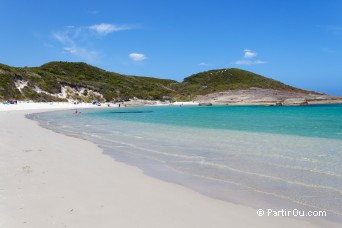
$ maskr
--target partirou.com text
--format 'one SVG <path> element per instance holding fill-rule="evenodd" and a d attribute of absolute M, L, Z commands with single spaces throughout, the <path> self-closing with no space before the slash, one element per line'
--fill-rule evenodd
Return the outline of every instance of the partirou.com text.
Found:
<path fill-rule="evenodd" d="M 307 211 L 296 209 L 289 210 L 285 209 L 278 210 L 268 209 L 259 209 L 257 210 L 257 214 L 258 216 L 281 217 L 322 217 L 326 217 L 327 215 L 326 211 L 322 210 L 323 211 Z"/>

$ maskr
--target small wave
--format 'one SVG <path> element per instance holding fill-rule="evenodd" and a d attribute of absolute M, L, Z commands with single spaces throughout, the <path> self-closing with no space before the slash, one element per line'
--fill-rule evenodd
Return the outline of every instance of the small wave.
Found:
<path fill-rule="evenodd" d="M 200 165 L 212 166 L 217 168 L 226 169 L 230 170 L 231 171 L 249 175 L 256 176 L 268 179 L 271 179 L 284 182 L 295 185 L 298 185 L 310 188 L 314 188 L 325 189 L 342 194 L 342 190 L 335 188 L 330 186 L 318 185 L 309 184 L 297 181 L 290 180 L 281 178 L 282 177 L 273 176 L 260 173 L 256 173 L 242 170 L 238 169 L 225 165 L 209 162 L 203 159 L 200 161 L 192 161 L 192 163 L 196 163 Z"/>
<path fill-rule="evenodd" d="M 130 114 L 145 113 L 151 113 L 154 111 L 117 111 L 113 112 L 109 112 L 109 113 L 114 114 Z"/>

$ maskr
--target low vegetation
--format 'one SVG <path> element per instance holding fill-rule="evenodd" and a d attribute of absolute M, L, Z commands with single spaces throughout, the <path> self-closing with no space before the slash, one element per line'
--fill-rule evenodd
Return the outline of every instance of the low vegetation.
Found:
<path fill-rule="evenodd" d="M 38 67 L 30 67 L 18 68 L 0 64 L 0 99 L 5 100 L 12 99 L 42 101 L 65 101 L 65 98 L 59 98 L 55 95 L 62 93 L 62 87 L 74 88 L 78 92 L 82 87 L 82 94 L 69 92 L 69 98 L 87 101 L 97 96 L 93 93 L 98 93 L 102 95 L 104 100 L 108 101 L 124 99 L 135 97 L 142 99 L 156 100 L 160 100 L 164 97 L 171 97 L 175 99 L 190 100 L 199 95 L 228 90 L 245 89 L 252 87 L 266 88 L 307 93 L 306 91 L 289 86 L 277 81 L 246 71 L 238 69 L 227 69 L 213 70 L 196 74 L 186 78 L 182 83 L 172 80 L 138 76 L 133 76 L 110 72 L 103 70 L 85 63 L 57 62 L 51 62 Z M 26 82 L 25 86 L 19 89 L 15 84 L 19 82 Z"/>

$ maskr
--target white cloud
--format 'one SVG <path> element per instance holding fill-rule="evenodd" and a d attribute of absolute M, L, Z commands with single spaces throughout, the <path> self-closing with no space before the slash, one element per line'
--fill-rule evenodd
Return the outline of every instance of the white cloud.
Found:
<path fill-rule="evenodd" d="M 131 28 L 127 26 L 121 26 L 109 24 L 101 23 L 103 24 L 98 24 L 92 25 L 88 27 L 90 30 L 94 30 L 95 31 L 100 35 L 106 35 L 110 33 L 124 30 L 128 30 Z"/>
<path fill-rule="evenodd" d="M 82 29 L 80 28 L 71 28 L 69 27 L 68 29 L 63 31 L 64 32 L 57 32 L 52 34 L 53 38 L 59 42 L 63 47 L 62 49 L 64 53 L 67 53 L 81 58 L 90 61 L 94 61 L 98 58 L 98 53 L 95 51 L 88 50 L 87 48 L 81 47 L 80 48 L 79 41 L 79 33 L 80 33 Z"/>
<path fill-rule="evenodd" d="M 66 50 L 64 51 L 68 52 L 72 54 L 77 53 L 77 52 L 76 48 L 72 47 L 64 47 L 63 50 Z"/>
<path fill-rule="evenodd" d="M 248 65 L 246 66 L 262 64 L 267 63 L 266 61 L 258 60 L 251 60 L 257 56 L 257 53 L 249 49 L 244 49 L 243 52 L 244 52 L 243 59 L 237 60 L 232 64 L 241 65 Z"/>
<path fill-rule="evenodd" d="M 198 66 L 203 66 L 207 67 L 214 66 L 214 64 L 207 63 L 203 62 L 202 62 L 198 64 L 200 65 Z"/>
<path fill-rule="evenodd" d="M 62 49 L 66 52 L 79 57 L 83 59 L 85 59 L 91 61 L 95 61 L 98 56 L 98 53 L 95 51 L 90 51 L 85 48 L 75 47 L 77 46 L 74 46 L 70 47 L 65 47 Z"/>
<path fill-rule="evenodd" d="M 268 63 L 266 61 L 258 60 L 257 60 L 253 62 L 255 63 L 253 64 L 263 64 Z"/>
<path fill-rule="evenodd" d="M 234 62 L 234 64 L 239 65 L 249 65 L 247 66 L 261 64 L 267 63 L 267 62 L 260 60 L 254 60 L 256 61 L 248 60 L 238 60 Z"/>
<path fill-rule="evenodd" d="M 55 39 L 61 43 L 64 44 L 70 43 L 72 42 L 70 38 L 69 39 L 68 35 L 61 33 L 53 33 L 52 35 L 54 39 Z"/>
<path fill-rule="evenodd" d="M 244 52 L 244 58 L 253 58 L 257 56 L 257 53 L 252 51 L 248 49 L 245 49 Z"/>
<path fill-rule="evenodd" d="M 143 54 L 139 53 L 130 53 L 129 56 L 132 60 L 137 61 L 142 61 L 148 58 Z"/>
<path fill-rule="evenodd" d="M 110 24 L 102 23 L 100 24 L 96 24 L 89 26 L 79 26 L 81 27 L 73 26 L 66 26 L 60 31 L 52 33 L 53 39 L 57 41 L 61 46 L 63 52 L 76 56 L 89 61 L 95 61 L 99 55 L 99 53 L 94 46 L 97 47 L 93 44 L 96 42 L 96 38 L 101 38 L 106 35 L 110 33 L 125 30 L 132 29 L 127 26 L 121 26 Z M 133 56 L 132 58 L 137 59 L 134 61 L 142 61 L 147 57 L 143 56 Z"/>

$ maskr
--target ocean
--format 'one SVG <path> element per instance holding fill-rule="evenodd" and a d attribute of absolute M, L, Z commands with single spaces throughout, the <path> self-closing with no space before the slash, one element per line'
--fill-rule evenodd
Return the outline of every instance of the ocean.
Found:
<path fill-rule="evenodd" d="M 214 198 L 258 208 L 313 210 L 325 210 L 329 219 L 342 222 L 342 105 L 311 105 L 313 106 L 293 107 L 233 106 L 189 107 L 184 106 L 112 108 L 82 110 L 77 116 L 71 110 L 32 114 L 27 117 L 38 121 L 44 127 L 68 135 L 89 140 L 99 145 L 105 152 L 116 160 L 141 168 L 148 175 L 182 185 Z"/>

